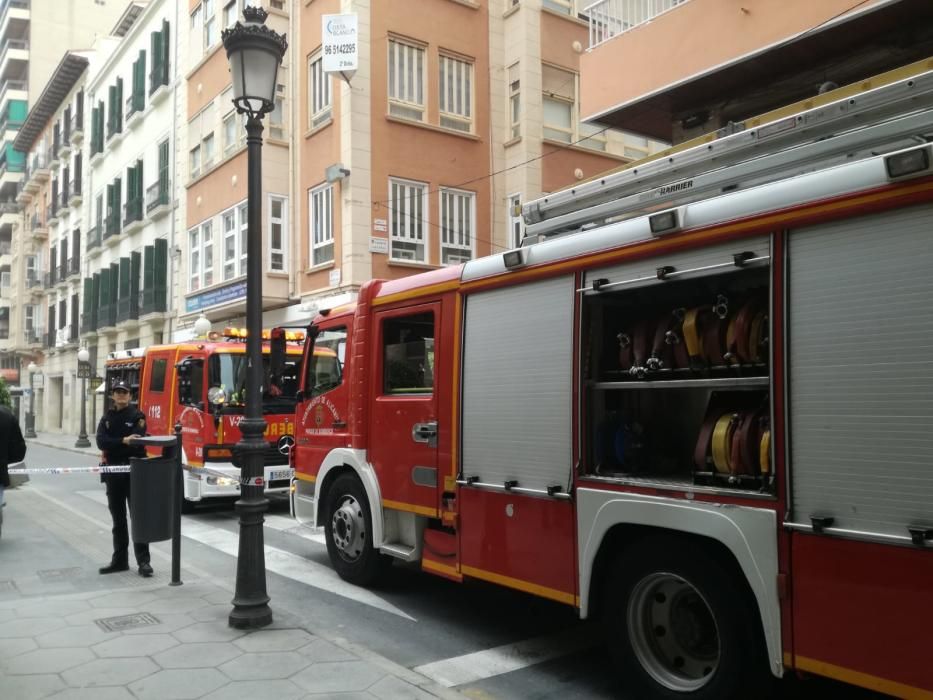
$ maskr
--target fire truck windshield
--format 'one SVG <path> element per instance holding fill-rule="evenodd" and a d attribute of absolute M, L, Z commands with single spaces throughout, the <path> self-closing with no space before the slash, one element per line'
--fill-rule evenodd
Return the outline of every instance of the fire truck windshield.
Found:
<path fill-rule="evenodd" d="M 224 412 L 239 412 L 244 408 L 246 399 L 246 377 L 247 363 L 245 354 L 218 353 L 211 356 L 209 362 L 209 386 L 224 389 Z M 295 408 L 298 385 L 298 376 L 301 358 L 299 355 L 286 355 L 281 377 L 270 377 L 270 368 L 268 351 L 263 353 L 263 413 L 291 412 Z"/>

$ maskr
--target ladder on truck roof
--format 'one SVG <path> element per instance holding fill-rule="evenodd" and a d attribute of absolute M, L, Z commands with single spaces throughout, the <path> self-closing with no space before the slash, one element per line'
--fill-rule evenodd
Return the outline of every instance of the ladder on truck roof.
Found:
<path fill-rule="evenodd" d="M 793 114 L 765 121 L 756 127 L 656 158 L 524 204 L 522 211 L 526 224 L 523 246 L 560 234 L 662 211 L 702 199 L 873 156 L 931 140 L 933 136 L 933 69 Z"/>

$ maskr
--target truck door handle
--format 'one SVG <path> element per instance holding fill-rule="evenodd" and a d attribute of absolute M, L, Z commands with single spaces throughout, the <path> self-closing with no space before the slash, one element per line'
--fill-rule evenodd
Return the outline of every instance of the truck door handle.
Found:
<path fill-rule="evenodd" d="M 412 428 L 412 438 L 415 442 L 428 444 L 432 446 L 436 445 L 437 431 L 437 421 L 429 421 L 431 422 L 419 423 L 414 424 Z"/>
<path fill-rule="evenodd" d="M 346 428 L 347 424 L 345 421 L 341 421 L 337 420 L 332 423 L 332 427 L 336 429 L 341 429 Z"/>

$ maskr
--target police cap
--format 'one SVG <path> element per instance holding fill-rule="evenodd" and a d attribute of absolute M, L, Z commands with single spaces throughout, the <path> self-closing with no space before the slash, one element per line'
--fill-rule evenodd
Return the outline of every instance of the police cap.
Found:
<path fill-rule="evenodd" d="M 122 380 L 117 380 L 112 384 L 111 388 L 111 392 L 122 391 L 130 392 L 131 390 L 129 385 L 126 381 Z"/>

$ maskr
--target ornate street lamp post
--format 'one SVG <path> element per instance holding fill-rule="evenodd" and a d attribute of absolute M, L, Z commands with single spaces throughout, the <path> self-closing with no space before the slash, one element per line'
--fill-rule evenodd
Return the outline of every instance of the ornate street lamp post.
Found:
<path fill-rule="evenodd" d="M 29 410 L 26 416 L 26 425 L 25 438 L 36 438 L 35 425 L 35 418 L 34 407 L 35 397 L 34 376 L 38 368 L 35 362 L 31 361 L 27 367 L 29 375 L 29 385 L 30 393 Z"/>
<path fill-rule="evenodd" d="M 86 418 L 87 390 L 87 379 L 91 376 L 90 359 L 90 354 L 86 347 L 82 347 L 77 354 L 78 364 L 78 370 L 77 375 L 81 380 L 82 384 L 81 395 L 81 405 L 80 428 L 79 435 L 75 444 L 75 448 L 92 447 L 87 435 Z"/>
<path fill-rule="evenodd" d="M 248 174 L 247 294 L 246 303 L 247 347 L 246 405 L 244 417 L 240 424 L 242 439 L 236 447 L 242 482 L 240 496 L 235 506 L 239 516 L 240 531 L 235 595 L 228 621 L 230 626 L 238 628 L 257 628 L 271 624 L 272 614 L 266 589 L 263 530 L 263 514 L 268 504 L 261 481 L 256 486 L 254 480 L 263 476 L 265 444 L 263 434 L 266 426 L 262 414 L 262 276 L 261 179 L 262 117 L 273 110 L 278 70 L 287 47 L 286 39 L 264 25 L 268 13 L 259 7 L 246 7 L 243 13 L 245 21 L 223 31 L 222 38 L 231 70 L 236 111 L 247 116 Z"/>

